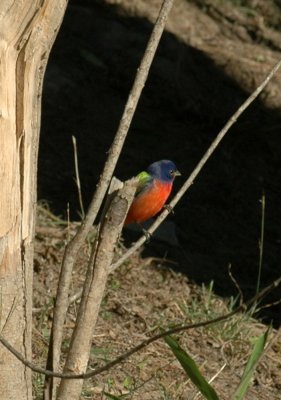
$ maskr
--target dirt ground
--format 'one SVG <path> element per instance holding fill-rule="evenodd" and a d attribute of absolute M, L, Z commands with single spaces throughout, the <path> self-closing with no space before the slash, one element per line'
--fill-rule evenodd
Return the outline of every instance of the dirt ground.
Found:
<path fill-rule="evenodd" d="M 262 287 L 281 275 L 281 209 L 280 205 L 281 185 L 281 118 L 280 72 L 231 130 L 169 219 L 175 226 L 177 245 L 155 240 L 143 251 L 143 257 L 167 258 L 172 261 L 173 271 L 143 264 L 138 258 L 132 261 L 136 268 L 117 272 L 110 285 L 95 343 L 101 361 L 124 350 L 124 343 L 141 341 L 159 321 L 178 321 L 183 315 L 184 303 L 190 313 L 194 297 L 199 304 L 205 298 L 196 285 L 208 285 L 212 280 L 214 292 L 226 299 L 226 303 L 214 295 L 211 306 L 219 304 L 218 311 L 224 311 L 230 296 L 236 295 L 236 290 L 228 274 L 229 263 L 246 299 L 255 293 L 258 272 L 261 217 L 261 196 L 265 193 L 265 227 L 263 249 Z M 281 3 L 277 0 L 176 0 L 116 171 L 117 177 L 124 179 L 134 175 L 156 160 L 167 158 L 174 160 L 183 175 L 175 184 L 175 192 L 189 175 L 212 140 L 227 120 L 276 63 L 281 56 Z M 45 79 L 39 161 L 38 197 L 47 201 L 52 212 L 66 218 L 68 202 L 71 220 L 79 220 L 79 205 L 74 179 L 74 166 L 71 136 L 77 137 L 80 172 L 84 202 L 88 204 L 98 179 L 151 30 L 161 4 L 161 0 L 112 0 L 104 1 L 70 0 L 65 18 L 52 52 Z M 198 399 L 189 381 L 176 379 L 183 374 L 161 342 L 114 371 L 85 387 L 84 398 L 100 398 L 103 385 L 117 395 L 137 387 L 131 399 Z M 241 374 L 241 366 L 249 352 L 249 339 L 263 329 L 261 324 L 246 325 L 233 350 L 230 339 L 209 331 L 192 332 L 185 335 L 182 344 L 191 349 L 207 376 L 211 378 L 226 364 L 214 383 L 222 399 L 228 399 Z M 35 276 L 35 293 L 36 325 L 41 344 L 43 335 L 48 336 L 52 302 L 65 234 L 62 229 L 38 218 L 37 249 Z M 280 341 L 270 349 L 261 365 L 248 399 L 277 399 L 281 389 Z M 277 329 L 280 324 L 281 306 L 277 305 L 265 309 L 259 316 L 265 322 L 272 321 Z M 76 272 L 78 279 L 82 279 L 84 263 L 82 259 Z M 265 301 L 271 303 L 281 298 L 278 291 Z M 74 325 L 70 315 L 69 328 Z M 207 345 L 202 348 L 202 339 Z"/>
<path fill-rule="evenodd" d="M 189 324 L 212 319 L 227 313 L 232 309 L 232 299 L 226 301 L 213 293 L 211 285 L 199 287 L 184 275 L 169 268 L 167 261 L 153 258 L 144 258 L 137 254 L 110 277 L 102 304 L 98 321 L 92 341 L 92 347 L 89 368 L 95 369 L 116 358 L 130 349 L 159 332 L 159 327 L 167 329 L 182 324 Z M 107 399 L 104 392 L 127 399 L 142 400 L 159 400 L 163 399 L 180 400 L 202 399 L 163 340 L 158 340 L 143 349 L 113 368 L 85 382 L 81 399 Z M 239 383 L 248 358 L 253 348 L 253 340 L 268 328 L 247 314 L 238 314 L 227 321 L 205 328 L 197 328 L 176 335 L 181 346 L 194 358 L 205 378 L 211 381 L 221 400 L 229 400 Z M 52 309 L 64 247 L 69 235 L 73 235 L 77 225 L 73 224 L 67 227 L 47 210 L 40 208 L 38 214 L 38 222 L 36 232 L 36 255 L 35 259 L 33 352 L 35 363 L 43 366 L 46 358 L 52 318 Z M 266 351 L 258 365 L 250 388 L 245 399 L 274 400 L 280 399 L 281 381 L 281 329 L 271 331 Z M 71 291 L 71 298 L 77 298 L 77 294 L 82 286 L 86 270 L 87 260 L 90 254 L 90 246 L 85 245 L 80 252 L 79 259 L 74 270 Z M 65 325 L 65 337 L 63 343 L 63 360 L 68 348 L 78 309 L 78 301 L 72 301 Z M 43 376 L 34 376 L 34 391 L 36 400 L 42 400 Z"/>

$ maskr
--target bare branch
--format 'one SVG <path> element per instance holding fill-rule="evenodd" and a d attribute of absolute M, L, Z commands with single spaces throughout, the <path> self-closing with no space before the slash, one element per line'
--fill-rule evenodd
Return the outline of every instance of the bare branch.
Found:
<path fill-rule="evenodd" d="M 71 341 L 64 369 L 64 372 L 72 372 L 81 373 L 85 371 L 87 367 L 89 358 L 93 334 L 110 269 L 110 267 L 114 254 L 115 247 L 118 241 L 128 209 L 133 200 L 138 182 L 138 178 L 134 178 L 125 182 L 122 188 L 113 194 L 112 198 L 100 227 L 99 232 L 94 245 L 84 284 L 83 292 Z M 73 400 L 78 398 L 82 388 L 83 381 L 70 381 L 62 380 L 59 386 L 58 393 L 59 400 Z"/>
<path fill-rule="evenodd" d="M 211 144 L 197 165 L 189 177 L 181 188 L 170 203 L 159 216 L 147 231 L 151 236 L 153 233 L 163 221 L 185 193 L 193 183 L 195 179 L 198 175 L 206 163 L 228 131 L 241 115 L 259 95 L 269 82 L 279 69 L 281 65 L 281 59 L 273 68 L 264 80 L 250 96 L 246 100 L 238 109 L 227 122 Z M 146 240 L 146 236 L 142 236 L 119 260 L 112 265 L 112 272 L 117 268 L 145 243 Z"/>
<path fill-rule="evenodd" d="M 106 162 L 94 195 L 85 218 L 72 241 L 66 247 L 62 264 L 56 301 L 56 306 L 54 310 L 54 315 L 52 331 L 52 341 L 48 356 L 47 368 L 57 369 L 59 362 L 61 345 L 63 334 L 63 326 L 68 306 L 68 297 L 73 267 L 79 250 L 94 222 L 103 200 L 123 146 L 126 137 L 134 114 L 142 91 L 146 81 L 150 67 L 163 32 L 166 21 L 174 0 L 164 0 L 139 68 L 138 68 L 134 83 L 129 95 L 116 135 L 109 151 L 109 155 Z"/>
<path fill-rule="evenodd" d="M 85 212 L 84 208 L 82 195 L 80 178 L 79 171 L 78 159 L 77 144 L 76 137 L 72 135 L 73 148 L 74 154 L 74 158 L 75 174 L 76 178 L 75 180 L 78 192 L 78 196 L 79 200 L 81 214 L 82 220 L 85 218 Z"/>

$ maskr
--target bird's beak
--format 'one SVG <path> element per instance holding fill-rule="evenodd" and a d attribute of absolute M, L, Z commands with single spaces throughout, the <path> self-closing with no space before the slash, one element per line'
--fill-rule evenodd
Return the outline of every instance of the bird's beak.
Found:
<path fill-rule="evenodd" d="M 181 176 L 181 173 L 177 170 L 176 169 L 173 173 L 173 175 L 174 177 L 179 176 Z"/>

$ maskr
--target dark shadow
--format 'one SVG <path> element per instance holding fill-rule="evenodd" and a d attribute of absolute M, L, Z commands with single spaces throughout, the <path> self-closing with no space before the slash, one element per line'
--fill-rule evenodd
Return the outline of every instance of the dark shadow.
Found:
<path fill-rule="evenodd" d="M 84 202 L 87 206 L 93 193 L 113 138 L 138 66 L 144 51 L 152 26 L 148 20 L 123 16 L 115 9 L 92 1 L 87 3 L 70 1 L 63 24 L 51 54 L 44 85 L 42 126 L 39 161 L 39 199 L 46 199 L 55 213 L 65 216 L 68 201 L 72 218 L 77 218 L 79 209 L 77 192 L 74 180 L 74 166 L 71 136 L 76 135 Z M 266 197 L 265 234 L 262 287 L 280 275 L 281 243 L 280 170 L 281 148 L 280 130 L 281 122 L 279 112 L 265 108 L 261 102 L 256 101 L 234 127 L 217 150 L 187 194 L 181 201 L 171 219 L 175 221 L 180 247 L 168 249 L 167 257 L 176 258 L 182 271 L 198 283 L 214 280 L 217 293 L 226 297 L 236 293 L 228 274 L 228 264 L 232 263 L 232 271 L 247 297 L 253 295 L 256 287 L 261 218 L 261 197 L 264 190 Z M 203 53 L 187 45 L 167 31 L 164 35 L 115 174 L 122 180 L 134 175 L 155 160 L 168 158 L 174 161 L 182 173 L 182 178 L 176 181 L 175 190 L 183 183 L 222 126 L 248 95 Z M 267 322 L 272 319 L 280 323 L 281 307 L 277 306 L 266 310 L 263 316 Z M 168 247 L 156 245 L 160 257 L 166 253 Z M 279 297 L 275 294 L 269 301 L 274 301 Z"/>

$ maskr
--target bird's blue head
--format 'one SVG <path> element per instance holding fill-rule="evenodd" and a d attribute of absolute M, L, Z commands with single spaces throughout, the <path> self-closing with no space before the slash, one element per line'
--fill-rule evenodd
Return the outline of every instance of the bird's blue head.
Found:
<path fill-rule="evenodd" d="M 155 162 L 148 167 L 147 171 L 153 178 L 157 179 L 166 183 L 172 183 L 175 177 L 181 175 L 180 173 L 173 162 L 169 160 L 163 160 Z"/>

